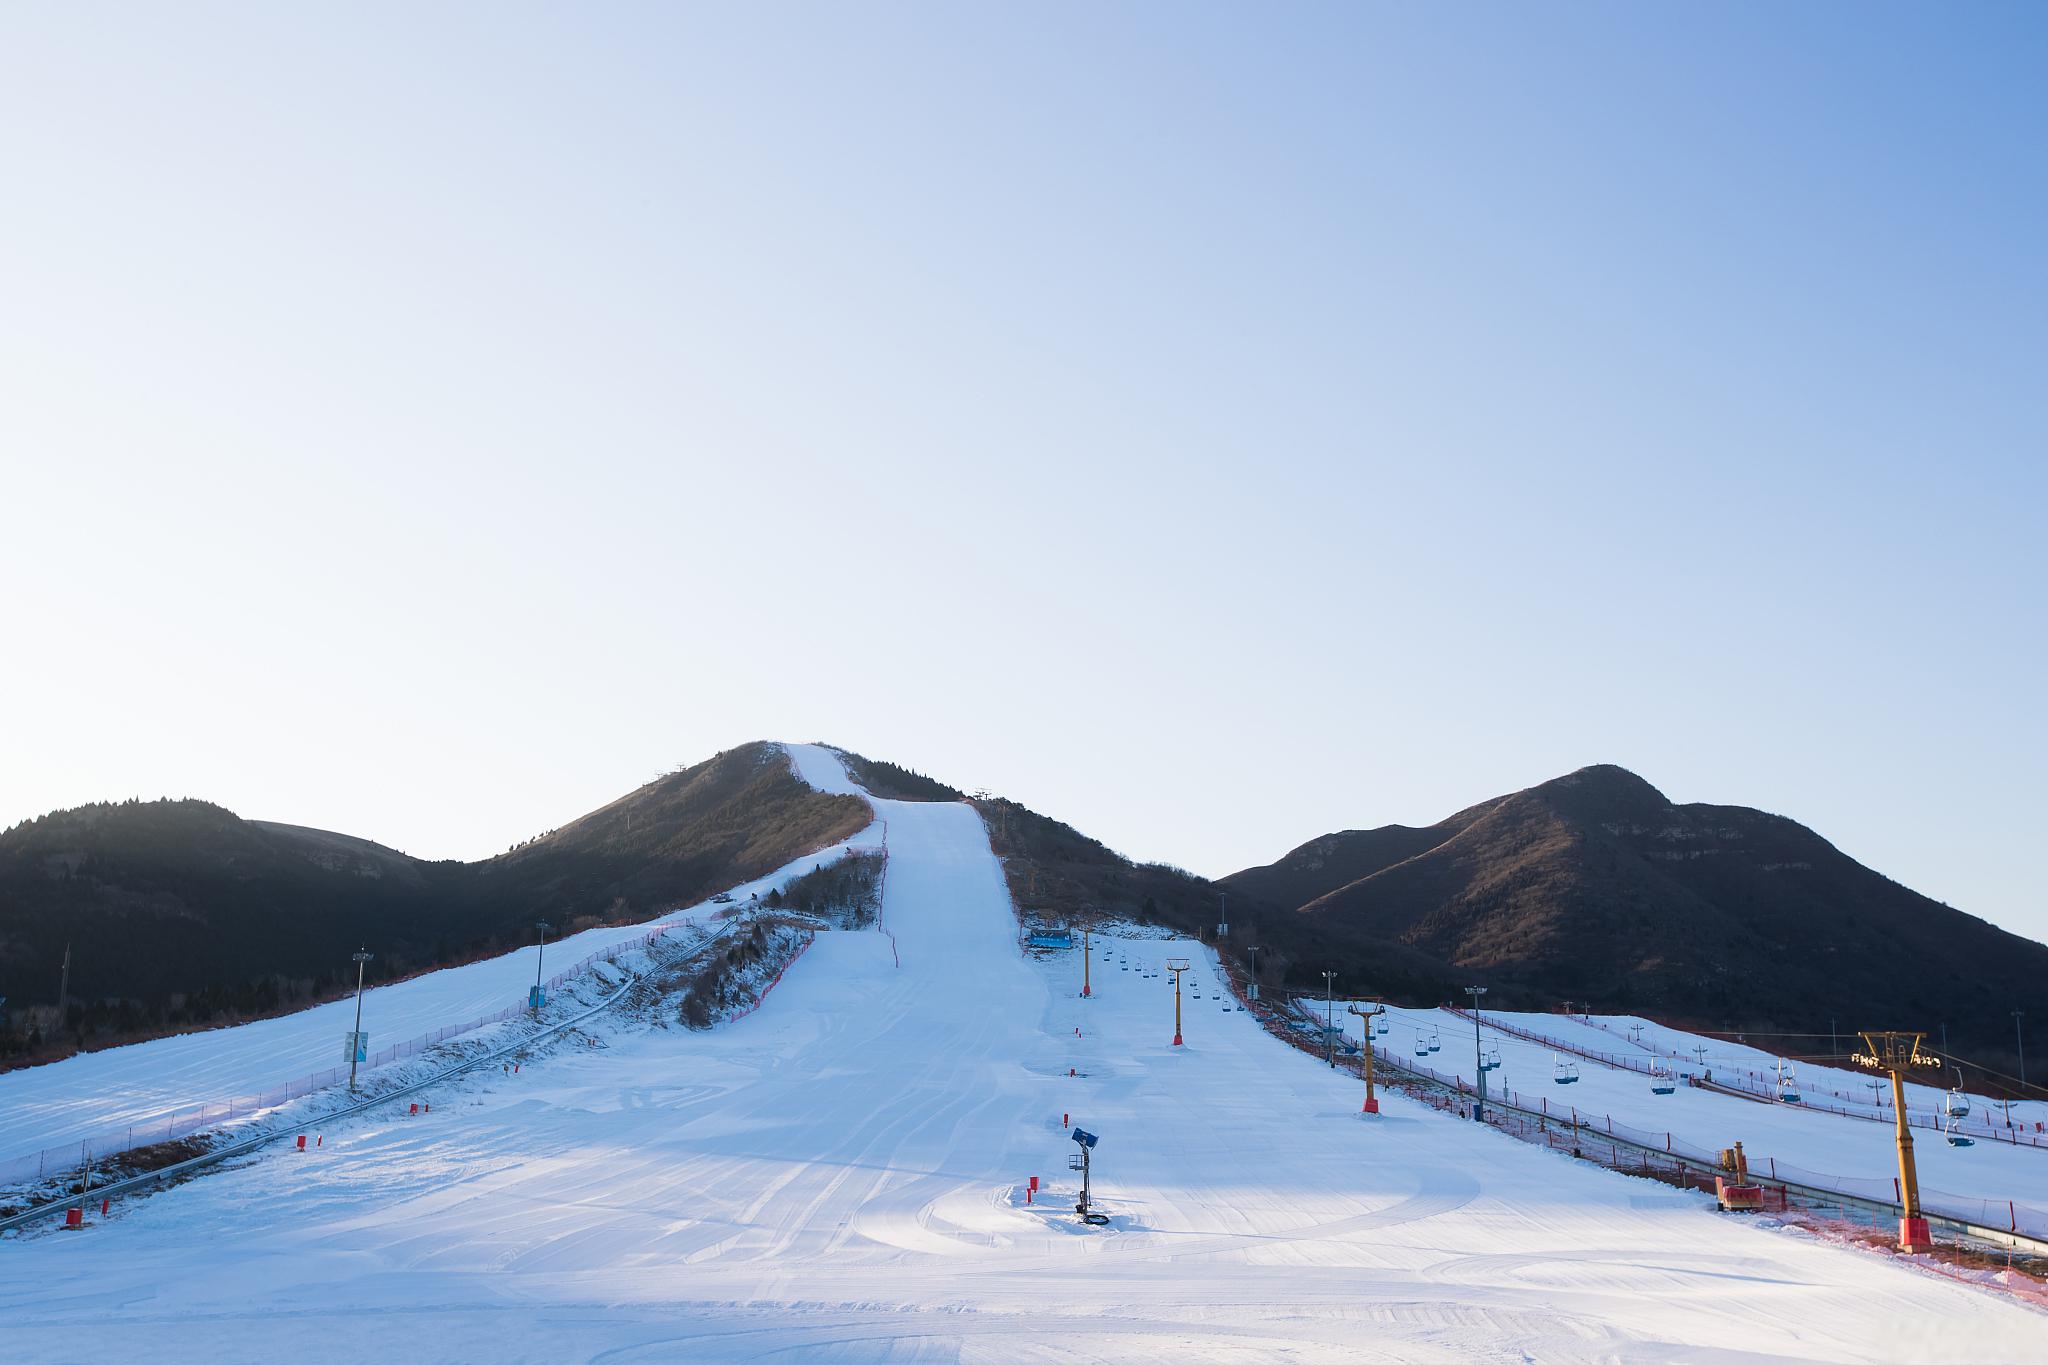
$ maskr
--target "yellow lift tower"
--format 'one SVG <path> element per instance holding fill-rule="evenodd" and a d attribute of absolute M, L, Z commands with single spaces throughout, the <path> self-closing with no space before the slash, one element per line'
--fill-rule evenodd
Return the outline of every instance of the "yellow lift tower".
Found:
<path fill-rule="evenodd" d="M 1363 1073 L 1366 1088 L 1362 1114 L 1379 1114 L 1379 1104 L 1374 1094 L 1373 1047 L 1372 1040 L 1374 1032 L 1373 1018 L 1387 1013 L 1384 1004 L 1375 1000 L 1370 1009 L 1361 1010 L 1356 1003 L 1347 1004 L 1347 1012 L 1361 1018 L 1363 1037 L 1362 1047 Z"/>
<path fill-rule="evenodd" d="M 1889 1075 L 1893 1091 L 1901 1202 L 1900 1247 L 1908 1252 L 1931 1250 L 1933 1241 L 1920 1205 L 1912 1137 L 1908 1123 L 1905 1076 L 1912 1069 L 1942 1070 L 1942 1059 L 1922 1052 L 1920 1046 L 1925 1033 L 1888 1031 L 1860 1033 L 1869 1051 L 1855 1055 L 1853 1059 L 1860 1066 Z"/>
<path fill-rule="evenodd" d="M 1182 974 L 1191 968 L 1190 960 L 1183 958 L 1171 958 L 1166 961 L 1166 969 L 1173 974 L 1175 1013 L 1175 1029 L 1172 1042 L 1175 1047 L 1183 1045 L 1181 1021 L 1181 994 L 1180 979 Z"/>

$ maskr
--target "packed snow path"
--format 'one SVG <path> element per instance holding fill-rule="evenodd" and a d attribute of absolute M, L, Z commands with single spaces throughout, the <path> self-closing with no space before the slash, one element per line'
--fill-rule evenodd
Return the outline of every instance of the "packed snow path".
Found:
<path fill-rule="evenodd" d="M 137 1203 L 106 1225 L 1 1245 L 0 1309 L 10 1359 L 639 1361 L 757 1359 L 917 1359 L 1887 1360 L 2036 1358 L 2048 1318 L 1797 1234 L 1702 1211 L 1694 1198 L 1590 1169 L 1391 1097 L 1379 1121 L 1361 1119 L 1357 1082 L 1271 1040 L 1215 993 L 1211 963 L 1193 949 L 1183 1049 L 1171 1048 L 1172 991 L 1157 966 L 1177 945 L 1134 939 L 1096 959 L 1096 999 L 1078 1000 L 1078 960 L 1026 961 L 981 822 L 968 806 L 879 802 L 892 854 L 883 913 L 902 946 L 900 968 L 880 933 L 821 934 L 760 1011 L 709 1035 L 620 1027 L 607 1048 L 558 1059 L 438 1102 L 430 1119 L 361 1122 L 306 1157 L 286 1151 Z M 1116 1225 L 1083 1231 L 1073 1219 L 1065 1115 L 1099 1134 L 1096 1194 Z M 1020 1187 L 1035 1173 L 1048 1188 L 1027 1208 Z"/>

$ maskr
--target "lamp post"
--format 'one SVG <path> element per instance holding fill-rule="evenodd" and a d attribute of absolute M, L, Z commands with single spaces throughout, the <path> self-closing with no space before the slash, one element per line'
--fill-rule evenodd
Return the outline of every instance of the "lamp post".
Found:
<path fill-rule="evenodd" d="M 366 951 L 360 950 L 351 956 L 358 967 L 358 985 L 356 994 L 355 1021 L 349 1048 L 350 1062 L 349 1089 L 354 1092 L 356 1086 L 357 1064 L 364 1052 L 361 1028 L 362 1000 L 365 964 L 374 957 Z"/>
<path fill-rule="evenodd" d="M 549 921 L 539 920 L 536 925 L 538 936 L 538 946 L 535 984 L 530 999 L 530 1008 L 537 1014 L 543 1002 L 542 985 L 541 985 L 544 960 L 545 934 L 552 926 Z"/>
<path fill-rule="evenodd" d="M 2015 1022 L 2016 1042 L 2018 1046 L 2019 1080 L 2023 1091 L 2026 1085 L 2026 1079 L 2024 1049 L 2024 1041 L 2021 1026 L 2023 1011 L 2016 1009 L 2011 1012 Z"/>
<path fill-rule="evenodd" d="M 1259 989 L 1256 966 L 1256 955 L 1259 950 L 1257 946 L 1250 946 L 1247 950 L 1249 958 L 1248 991 L 1248 998 L 1256 1002 L 1259 998 Z"/>
<path fill-rule="evenodd" d="M 1337 974 L 1334 970 L 1326 970 L 1322 973 L 1326 979 L 1326 1062 L 1334 1070 L 1334 979 Z"/>
<path fill-rule="evenodd" d="M 1480 999 L 1489 989 L 1483 986 L 1469 986 L 1464 989 L 1472 997 L 1475 1044 L 1475 1061 L 1476 1095 L 1473 1115 L 1474 1121 L 1484 1122 L 1485 1084 L 1485 1071 L 1483 1051 L 1481 1045 Z"/>
<path fill-rule="evenodd" d="M 1084 982 L 1081 994 L 1082 998 L 1092 998 L 1091 977 L 1092 953 L 1092 945 L 1089 927 L 1084 925 Z"/>

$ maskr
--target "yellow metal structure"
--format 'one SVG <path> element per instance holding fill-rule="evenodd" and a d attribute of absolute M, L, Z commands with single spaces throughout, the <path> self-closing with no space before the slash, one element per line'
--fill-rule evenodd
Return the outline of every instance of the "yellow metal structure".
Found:
<path fill-rule="evenodd" d="M 1920 1203 L 1912 1137 L 1908 1123 L 1905 1078 L 1907 1071 L 1917 1068 L 1940 1070 L 1942 1059 L 1920 1051 L 1924 1033 L 1886 1032 L 1861 1032 L 1868 1051 L 1854 1055 L 1853 1061 L 1865 1068 L 1887 1074 L 1892 1081 L 1901 1202 L 1900 1246 L 1905 1251 L 1931 1250 L 1932 1240 Z"/>
<path fill-rule="evenodd" d="M 1173 974 L 1175 1011 L 1175 1026 L 1173 1046 L 1183 1046 L 1181 1012 L 1181 995 L 1180 982 L 1181 974 L 1191 968 L 1190 960 L 1182 958 L 1167 959 L 1166 969 Z"/>
<path fill-rule="evenodd" d="M 1366 1114 L 1377 1114 L 1380 1110 L 1374 1094 L 1373 1018 L 1386 1013 L 1386 1006 L 1375 1000 L 1371 1009 L 1360 1010 L 1355 1002 L 1347 1005 L 1347 1012 L 1361 1018 L 1363 1035 L 1362 1049 L 1364 1078 L 1366 1087 L 1364 1104 L 1362 1112 Z"/>

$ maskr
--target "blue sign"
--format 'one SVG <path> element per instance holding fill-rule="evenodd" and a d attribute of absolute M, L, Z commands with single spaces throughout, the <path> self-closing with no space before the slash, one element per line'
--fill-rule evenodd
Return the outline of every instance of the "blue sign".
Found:
<path fill-rule="evenodd" d="M 1072 1132 L 1072 1139 L 1086 1148 L 1093 1148 L 1099 1140 L 1097 1136 L 1086 1132 L 1077 1127 Z"/>
<path fill-rule="evenodd" d="M 546 1002 L 546 992 L 544 987 L 537 985 L 529 989 L 529 1008 L 537 1010 L 543 1007 Z"/>

